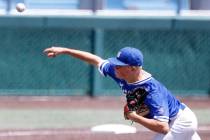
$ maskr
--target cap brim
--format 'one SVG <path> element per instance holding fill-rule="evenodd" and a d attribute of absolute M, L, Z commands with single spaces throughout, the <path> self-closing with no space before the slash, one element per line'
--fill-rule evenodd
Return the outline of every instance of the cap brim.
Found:
<path fill-rule="evenodd" d="M 127 66 L 129 64 L 124 63 L 116 58 L 114 56 L 113 58 L 109 58 L 108 61 L 112 64 L 116 66 Z"/>

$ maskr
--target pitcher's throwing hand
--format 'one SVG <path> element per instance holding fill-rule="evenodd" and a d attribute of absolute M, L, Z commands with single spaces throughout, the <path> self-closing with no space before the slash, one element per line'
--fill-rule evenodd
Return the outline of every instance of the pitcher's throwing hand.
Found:
<path fill-rule="evenodd" d="M 60 54 L 61 54 L 65 53 L 66 49 L 61 47 L 53 47 L 55 46 L 48 48 L 44 50 L 44 53 L 49 57 L 54 57 Z"/>

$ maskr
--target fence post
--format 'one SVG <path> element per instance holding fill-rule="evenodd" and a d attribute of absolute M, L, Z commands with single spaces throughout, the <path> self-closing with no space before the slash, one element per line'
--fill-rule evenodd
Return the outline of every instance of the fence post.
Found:
<path fill-rule="evenodd" d="M 104 33 L 103 29 L 95 28 L 97 29 L 93 29 L 93 33 L 92 38 L 93 39 L 92 52 L 93 53 L 101 57 L 103 57 L 104 40 Z M 99 93 L 101 88 L 102 88 L 102 83 L 99 72 L 98 72 L 97 68 L 93 67 L 91 67 L 91 76 L 90 80 L 91 78 L 90 85 L 90 96 L 95 96 Z"/>

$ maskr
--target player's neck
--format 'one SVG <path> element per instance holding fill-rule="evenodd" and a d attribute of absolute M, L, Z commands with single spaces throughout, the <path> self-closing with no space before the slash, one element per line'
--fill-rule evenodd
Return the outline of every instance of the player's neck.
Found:
<path fill-rule="evenodd" d="M 148 73 L 142 69 L 140 69 L 139 74 L 138 72 L 135 76 L 131 77 L 129 77 L 131 78 L 127 80 L 127 83 L 134 83 L 140 81 L 142 81 L 148 78 L 149 77 L 151 77 L 151 74 Z"/>
<path fill-rule="evenodd" d="M 143 81 L 143 80 L 147 79 L 152 76 L 151 74 L 146 71 L 142 69 L 140 73 L 140 77 L 139 81 Z"/>
<path fill-rule="evenodd" d="M 142 69 L 140 67 L 137 71 L 133 72 L 133 74 L 129 77 L 130 78 L 126 80 L 128 84 L 129 83 L 134 83 L 138 81 L 142 80 L 142 71 L 141 73 Z"/>
<path fill-rule="evenodd" d="M 142 68 L 139 72 L 139 73 L 137 77 L 136 82 L 139 81 L 145 80 L 143 79 L 145 78 L 143 73 L 143 69 Z"/>

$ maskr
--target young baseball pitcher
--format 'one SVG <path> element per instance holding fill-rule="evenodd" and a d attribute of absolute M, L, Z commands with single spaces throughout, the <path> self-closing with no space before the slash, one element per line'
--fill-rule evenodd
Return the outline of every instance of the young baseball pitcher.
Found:
<path fill-rule="evenodd" d="M 126 95 L 127 103 L 124 108 L 124 114 L 125 118 L 138 123 L 153 131 L 158 132 L 154 139 L 155 140 L 200 140 L 200 138 L 196 131 L 197 129 L 197 120 L 195 115 L 186 105 L 182 103 L 176 98 L 175 98 L 167 88 L 153 77 L 150 73 L 146 72 L 142 67 L 143 63 L 143 56 L 140 50 L 130 47 L 126 47 L 121 49 L 118 53 L 116 57 L 110 58 L 105 60 L 98 56 L 88 52 L 68 48 L 58 47 L 51 47 L 44 50 L 44 53 L 49 57 L 54 57 L 61 54 L 66 54 L 74 57 L 96 66 L 101 74 L 104 76 L 110 76 L 119 86 L 122 90 L 125 95 Z"/>

